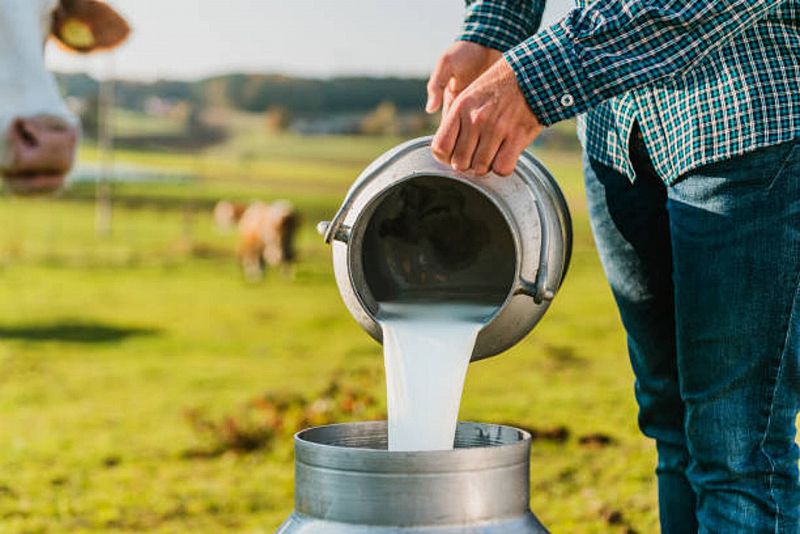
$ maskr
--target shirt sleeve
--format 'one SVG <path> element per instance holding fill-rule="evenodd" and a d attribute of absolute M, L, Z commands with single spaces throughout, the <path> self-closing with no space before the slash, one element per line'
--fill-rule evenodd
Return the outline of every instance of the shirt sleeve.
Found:
<path fill-rule="evenodd" d="M 472 42 L 504 52 L 517 45 L 535 33 L 539 28 L 545 5 L 545 0 L 467 0 L 467 9 L 463 31 L 458 40 Z"/>
<path fill-rule="evenodd" d="M 711 53 L 756 23 L 772 9 L 787 0 L 714 0 L 710 1 L 682 0 L 598 0 L 588 7 L 575 9 L 561 21 L 547 28 L 507 51 L 504 56 L 512 68 L 533 112 L 545 126 L 589 110 L 603 101 L 644 85 L 687 72 Z"/>

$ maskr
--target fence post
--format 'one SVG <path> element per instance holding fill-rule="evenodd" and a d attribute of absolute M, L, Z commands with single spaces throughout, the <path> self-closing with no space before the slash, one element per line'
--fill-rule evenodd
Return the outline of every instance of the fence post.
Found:
<path fill-rule="evenodd" d="M 107 55 L 106 76 L 100 83 L 98 103 L 99 108 L 98 115 L 99 128 L 98 135 L 98 144 L 100 163 L 100 170 L 96 186 L 96 231 L 98 236 L 107 237 L 111 235 L 112 229 L 112 198 L 111 183 L 113 178 L 114 168 L 113 152 L 114 148 L 114 123 L 113 119 L 115 100 L 115 84 L 114 77 L 115 73 L 113 55 Z"/>

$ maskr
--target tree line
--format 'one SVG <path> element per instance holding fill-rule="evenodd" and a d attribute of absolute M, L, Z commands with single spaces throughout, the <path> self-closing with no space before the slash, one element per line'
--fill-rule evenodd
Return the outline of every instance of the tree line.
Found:
<path fill-rule="evenodd" d="M 315 117 L 335 114 L 366 113 L 385 103 L 390 103 L 400 112 L 420 111 L 424 106 L 426 80 L 419 78 L 394 78 L 348 77 L 325 79 L 302 78 L 277 75 L 251 74 L 232 74 L 193 81 L 168 81 L 142 82 L 121 80 L 116 83 L 116 104 L 122 108 L 139 111 L 144 110 L 146 102 L 153 97 L 170 101 L 186 102 L 196 109 L 220 106 L 243 111 L 259 113 L 275 108 L 285 109 L 292 117 Z M 96 98 L 99 82 L 86 74 L 58 74 L 57 78 L 63 92 L 68 96 L 88 101 Z"/>

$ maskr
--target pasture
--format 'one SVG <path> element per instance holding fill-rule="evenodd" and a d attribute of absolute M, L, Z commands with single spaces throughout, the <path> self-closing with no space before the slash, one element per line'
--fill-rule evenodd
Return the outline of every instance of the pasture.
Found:
<path fill-rule="evenodd" d="M 31 200 L 0 197 L 0 533 L 117 532 L 273 532 L 292 507 L 292 457 L 290 416 L 261 434 L 268 413 L 250 410 L 256 399 L 305 397 L 308 403 L 341 380 L 354 394 L 377 399 L 375 407 L 323 414 L 323 420 L 379 416 L 384 404 L 381 349 L 359 329 L 342 305 L 333 280 L 329 252 L 313 230 L 317 220 L 331 216 L 359 170 L 399 139 L 261 137 L 242 136 L 200 154 L 118 151 L 117 163 L 194 176 L 191 181 L 168 183 L 133 182 L 115 185 L 114 227 L 111 237 L 96 237 L 91 184 L 76 185 L 60 198 Z M 653 445 L 636 432 L 632 377 L 616 312 L 599 264 L 588 226 L 577 153 L 539 151 L 566 191 L 575 221 L 575 252 L 566 284 L 543 322 L 525 341 L 506 354 L 470 366 L 460 419 L 518 424 L 536 431 L 532 461 L 532 507 L 554 533 L 645 533 L 657 531 Z M 299 244 L 300 262 L 292 276 L 271 272 L 262 284 L 245 284 L 234 261 L 234 237 L 213 229 L 210 205 L 218 199 L 289 198 L 300 208 L 304 221 Z M 82 161 L 96 160 L 96 149 L 85 147 Z"/>

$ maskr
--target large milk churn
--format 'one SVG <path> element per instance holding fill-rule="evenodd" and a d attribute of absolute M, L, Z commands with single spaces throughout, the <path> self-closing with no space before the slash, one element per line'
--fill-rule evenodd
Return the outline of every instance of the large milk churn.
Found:
<path fill-rule="evenodd" d="M 376 318 L 379 302 L 415 295 L 443 301 L 477 299 L 497 306 L 497 311 L 478 336 L 472 359 L 476 360 L 497 354 L 518 343 L 541 319 L 558 290 L 568 268 L 572 243 L 571 223 L 568 208 L 558 185 L 543 165 L 528 152 L 523 154 L 512 176 L 468 177 L 436 161 L 430 150 L 431 137 L 413 140 L 394 148 L 369 165 L 353 185 L 332 221 L 320 224 L 319 230 L 332 245 L 335 276 L 344 302 L 355 319 L 374 338 L 380 342 L 383 334 Z"/>
<path fill-rule="evenodd" d="M 526 432 L 510 427 L 490 424 L 460 423 L 457 430 L 454 451 L 390 452 L 386 450 L 387 429 L 385 422 L 364 422 L 313 428 L 299 433 L 295 436 L 296 471 L 294 512 L 278 530 L 278 534 L 545 534 L 545 530 L 529 509 L 529 460 L 531 436 Z"/>

